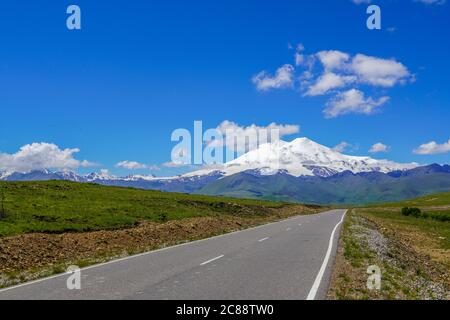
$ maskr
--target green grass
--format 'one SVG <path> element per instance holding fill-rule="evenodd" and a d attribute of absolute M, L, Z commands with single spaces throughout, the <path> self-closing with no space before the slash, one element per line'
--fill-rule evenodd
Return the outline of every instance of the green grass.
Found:
<path fill-rule="evenodd" d="M 103 186 L 62 181 L 47 181 L 43 182 L 0 182 L 0 202 L 3 194 L 6 217 L 0 218 L 0 236 L 10 235 L 31 232 L 57 233 L 115 229 L 130 227 L 143 220 L 158 222 L 192 217 L 222 215 L 258 216 L 268 213 L 270 209 L 288 205 L 287 203 L 192 195 Z"/>
<path fill-rule="evenodd" d="M 438 248 L 448 250 L 450 249 L 450 222 L 436 219 L 426 218 L 418 218 L 411 216 L 403 216 L 399 210 L 390 210 L 362 209 L 361 213 L 370 217 L 376 218 L 395 226 L 399 231 L 404 230 L 416 231 L 426 235 L 435 240 L 438 244 Z M 441 211 L 435 213 L 430 212 L 430 214 L 445 214 Z M 450 210 L 446 212 L 450 215 Z"/>
<path fill-rule="evenodd" d="M 415 230 L 429 236 L 434 240 L 438 239 L 439 248 L 448 250 L 450 247 L 450 192 L 444 193 L 434 194 L 409 200 L 399 202 L 375 204 L 361 210 L 363 213 L 376 218 L 381 219 L 394 225 L 398 228 L 403 229 Z M 417 216 L 405 216 L 401 214 L 401 208 L 405 207 L 416 207 L 421 208 L 421 213 Z"/>
<path fill-rule="evenodd" d="M 450 205 L 450 192 L 445 193 L 433 194 L 427 196 L 399 202 L 373 204 L 369 207 L 422 207 L 441 206 Z"/>
<path fill-rule="evenodd" d="M 355 238 L 354 233 L 355 230 L 350 230 L 356 226 L 355 217 L 350 209 L 344 222 L 343 231 L 344 257 L 350 262 L 353 267 L 361 267 L 366 260 L 372 258 L 367 248 L 363 248 L 361 243 Z"/>

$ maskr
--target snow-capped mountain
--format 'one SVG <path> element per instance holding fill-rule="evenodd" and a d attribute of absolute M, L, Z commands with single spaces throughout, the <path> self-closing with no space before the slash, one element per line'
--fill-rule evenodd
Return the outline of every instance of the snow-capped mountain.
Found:
<path fill-rule="evenodd" d="M 15 172 L 0 172 L 0 180 L 13 181 L 67 180 L 78 182 L 87 182 L 110 186 L 130 187 L 164 191 L 251 198 L 324 204 L 335 203 L 368 203 L 382 201 L 396 201 L 432 193 L 450 191 L 450 165 L 437 165 L 419 166 L 415 163 L 402 164 L 387 160 L 378 160 L 368 157 L 361 157 L 345 155 L 305 138 L 300 138 L 290 142 L 279 141 L 262 145 L 257 149 L 249 152 L 234 160 L 222 165 L 211 167 L 174 177 L 157 177 L 150 175 L 132 175 L 125 177 L 118 177 L 110 175 L 105 171 L 83 175 L 68 171 L 54 172 L 47 170 L 38 170 L 25 173 Z"/>
<path fill-rule="evenodd" d="M 114 180 L 118 180 L 119 179 L 115 176 L 109 175 L 106 171 L 105 171 L 98 172 L 94 172 L 83 177 L 89 182 L 98 181 Z"/>
<path fill-rule="evenodd" d="M 129 175 L 123 178 L 124 181 L 140 181 L 138 180 L 150 181 L 154 180 L 157 178 L 153 175 Z"/>
<path fill-rule="evenodd" d="M 386 173 L 394 171 L 411 169 L 417 167 L 417 163 L 401 164 L 387 160 L 378 160 L 368 157 L 361 157 L 345 155 L 332 149 L 305 138 L 298 138 L 291 142 L 279 141 L 265 144 L 256 149 L 249 152 L 236 159 L 225 164 L 199 170 L 175 177 L 156 177 L 152 175 L 130 175 L 126 177 L 118 177 L 111 175 L 105 170 L 84 175 L 80 175 L 71 171 L 52 172 L 48 170 L 37 170 L 26 173 L 0 172 L 0 180 L 66 180 L 78 182 L 94 182 L 111 184 L 115 182 L 128 183 L 139 182 L 158 183 L 166 185 L 172 183 L 200 183 L 205 179 L 209 181 L 247 171 L 257 172 L 261 175 L 269 175 L 281 172 L 295 177 L 308 176 L 328 177 L 344 171 L 350 171 L 354 173 L 369 172 L 377 172 Z"/>
<path fill-rule="evenodd" d="M 9 176 L 13 174 L 15 172 L 9 171 L 4 171 L 0 170 L 0 180 L 4 180 L 5 179 Z"/>
<path fill-rule="evenodd" d="M 401 164 L 386 160 L 378 160 L 368 157 L 361 157 L 345 155 L 332 149 L 317 143 L 307 138 L 298 138 L 291 142 L 279 141 L 265 144 L 254 150 L 249 152 L 234 160 L 227 163 L 220 167 L 216 167 L 212 169 L 205 169 L 186 174 L 184 177 L 193 176 L 201 176 L 215 171 L 219 171 L 225 176 L 229 176 L 241 172 L 252 170 L 257 170 L 263 175 L 268 175 L 283 171 L 288 174 L 296 177 L 303 176 L 331 176 L 339 172 L 350 171 L 354 173 L 367 172 L 373 172 L 371 171 L 386 173 L 398 170 L 407 170 L 417 167 L 418 163 Z"/>
<path fill-rule="evenodd" d="M 77 182 L 86 182 L 88 181 L 86 177 L 84 176 L 79 175 L 72 171 L 62 171 L 54 173 L 57 175 L 62 179 L 60 180 L 65 180 Z"/>

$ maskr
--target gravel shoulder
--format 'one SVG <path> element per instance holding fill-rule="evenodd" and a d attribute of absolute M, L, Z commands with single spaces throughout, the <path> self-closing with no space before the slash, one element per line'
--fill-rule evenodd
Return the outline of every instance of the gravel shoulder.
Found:
<path fill-rule="evenodd" d="M 369 214 L 362 209 L 352 209 L 347 215 L 342 229 L 336 261 L 333 272 L 331 285 L 328 294 L 328 299 L 337 300 L 348 299 L 408 300 L 412 299 L 427 300 L 448 300 L 450 284 L 449 279 L 449 267 L 446 260 L 437 259 L 422 250 L 417 250 L 414 245 L 419 239 L 415 231 L 415 235 L 407 232 L 397 224 L 388 219 L 382 219 L 373 214 Z M 369 274 L 367 273 L 368 267 L 376 265 L 381 269 L 381 290 L 370 290 L 367 285 Z M 427 233 L 421 233 L 422 237 L 433 236 Z M 448 249 L 442 250 L 448 255 Z"/>

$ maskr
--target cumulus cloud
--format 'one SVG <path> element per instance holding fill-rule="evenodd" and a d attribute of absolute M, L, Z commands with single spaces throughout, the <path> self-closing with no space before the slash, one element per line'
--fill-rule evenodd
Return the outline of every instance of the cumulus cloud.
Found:
<path fill-rule="evenodd" d="M 382 143 L 377 143 L 373 145 L 372 145 L 369 151 L 371 153 L 375 153 L 388 152 L 390 148 L 390 147 Z"/>
<path fill-rule="evenodd" d="M 272 76 L 265 71 L 259 73 L 253 77 L 252 81 L 256 86 L 258 90 L 262 91 L 266 91 L 272 89 L 276 89 L 290 87 L 293 85 L 294 71 L 294 67 L 289 64 L 285 64 L 277 70 L 275 76 Z"/>
<path fill-rule="evenodd" d="M 334 118 L 340 115 L 352 113 L 366 114 L 367 115 L 371 114 L 375 111 L 377 107 L 381 106 L 389 100 L 389 97 L 385 96 L 380 98 L 377 100 L 372 99 L 372 97 L 365 98 L 364 93 L 356 89 L 352 89 L 347 91 L 340 93 L 332 100 L 327 104 L 327 108 L 324 110 L 324 113 L 327 118 Z"/>
<path fill-rule="evenodd" d="M 56 144 L 47 143 L 41 142 L 43 143 L 33 143 L 22 146 L 18 152 L 13 154 L 4 153 L 0 153 L 0 169 L 4 170 L 22 172 L 28 172 L 33 170 L 54 169 L 76 169 L 80 167 L 88 167 L 95 166 L 95 164 L 86 160 L 81 161 L 74 158 L 74 154 L 81 150 L 77 148 L 67 149 L 60 149 Z"/>
<path fill-rule="evenodd" d="M 175 161 L 171 161 L 165 162 L 161 165 L 164 167 L 169 168 L 195 168 L 193 167 L 195 166 L 190 163 L 186 163 L 177 159 Z M 183 156 L 182 154 L 181 157 Z"/>
<path fill-rule="evenodd" d="M 416 2 L 425 3 L 423 4 L 431 5 L 435 4 L 437 5 L 441 5 L 446 3 L 446 0 L 413 0 Z"/>
<path fill-rule="evenodd" d="M 442 144 L 438 144 L 437 142 L 433 141 L 430 142 L 425 144 L 420 145 L 420 146 L 412 151 L 416 154 L 423 155 L 428 155 L 446 153 L 450 152 L 450 138 L 448 141 Z"/>
<path fill-rule="evenodd" d="M 131 161 L 125 160 L 126 161 L 122 161 L 116 164 L 116 167 L 125 169 L 130 170 L 148 169 L 153 170 L 157 170 L 161 169 L 157 166 L 153 165 L 149 165 L 141 163 L 135 161 Z"/>
<path fill-rule="evenodd" d="M 221 144 L 230 149 L 234 149 L 235 143 L 237 141 L 241 141 L 236 145 L 238 146 L 237 151 L 245 151 L 242 149 L 253 149 L 263 142 L 270 142 L 272 138 L 280 139 L 284 136 L 295 134 L 300 132 L 300 125 L 287 125 L 272 123 L 267 126 L 258 126 L 254 124 L 247 126 L 241 126 L 232 121 L 224 120 L 216 129 L 225 137 Z M 277 136 L 271 135 L 274 130 L 276 130 L 278 134 Z M 249 137 L 258 137 L 255 140 L 249 139 Z M 219 146 L 216 142 L 212 147 Z"/>
<path fill-rule="evenodd" d="M 316 54 L 316 55 L 326 70 L 342 69 L 345 65 L 348 60 L 349 60 L 350 56 L 349 54 L 336 50 L 331 50 L 327 51 L 321 51 Z"/>
<path fill-rule="evenodd" d="M 161 165 L 167 168 L 177 168 L 192 167 L 192 165 L 190 164 L 179 163 L 171 161 L 170 162 L 166 162 Z"/>
<path fill-rule="evenodd" d="M 354 55 L 337 50 L 326 50 L 311 54 L 305 54 L 303 45 L 299 45 L 295 50 L 295 68 L 291 65 L 285 65 L 278 70 L 275 76 L 270 76 L 264 71 L 253 77 L 253 82 L 259 91 L 265 91 L 272 89 L 291 87 L 292 88 L 298 87 L 303 96 L 316 97 L 314 96 L 330 95 L 323 112 L 327 118 L 331 118 L 350 113 L 372 114 L 375 109 L 388 101 L 388 96 L 365 98 L 366 94 L 362 90 L 366 91 L 371 88 L 391 88 L 397 85 L 413 82 L 415 78 L 404 64 L 392 58 L 388 59 L 366 55 L 361 53 Z"/>
<path fill-rule="evenodd" d="M 407 68 L 402 64 L 392 59 L 383 59 L 361 54 L 357 54 L 353 59 L 350 67 L 359 78 L 361 82 L 376 86 L 391 87 L 399 83 L 404 83 L 411 78 L 411 75 Z"/>
<path fill-rule="evenodd" d="M 352 2 L 359 5 L 360 4 L 368 4 L 372 2 L 371 0 L 351 0 Z"/>
<path fill-rule="evenodd" d="M 295 56 L 295 62 L 296 66 L 299 66 L 303 64 L 304 60 L 304 55 L 300 54 L 301 53 L 296 53 Z"/>
<path fill-rule="evenodd" d="M 415 2 L 419 2 L 424 4 L 431 5 L 435 4 L 437 5 L 441 5 L 446 3 L 446 0 L 412 0 Z M 372 0 L 350 0 L 354 3 L 358 5 L 361 4 L 368 4 L 372 3 Z"/>
<path fill-rule="evenodd" d="M 343 76 L 336 74 L 332 72 L 327 72 L 318 78 L 314 84 L 309 87 L 305 95 L 310 96 L 315 96 L 322 95 L 327 93 L 331 90 L 341 88 L 350 83 L 356 81 L 356 77 L 352 76 Z"/>
<path fill-rule="evenodd" d="M 345 152 L 349 147 L 352 147 L 352 145 L 347 142 L 343 141 L 331 149 L 334 151 L 341 153 Z"/>
<path fill-rule="evenodd" d="M 296 48 L 295 59 L 295 64 L 297 67 L 300 66 L 305 63 L 305 57 L 302 53 L 305 49 L 306 48 L 302 45 L 304 44 L 298 44 Z"/>

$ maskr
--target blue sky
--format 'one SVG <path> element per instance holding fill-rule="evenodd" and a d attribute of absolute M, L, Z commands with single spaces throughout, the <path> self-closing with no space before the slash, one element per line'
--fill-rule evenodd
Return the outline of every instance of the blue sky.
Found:
<path fill-rule="evenodd" d="M 2 40 L 0 54 L 0 102 L 1 108 L 0 153 L 13 155 L 23 146 L 36 142 L 53 143 L 62 149 L 77 148 L 76 158 L 97 163 L 98 168 L 80 168 L 81 173 L 106 168 L 117 174 L 127 174 L 132 172 L 114 167 L 116 163 L 126 160 L 157 165 L 170 161 L 170 153 L 175 144 L 170 139 L 172 131 L 178 128 L 192 129 L 194 120 L 202 120 L 205 128 L 215 128 L 226 119 L 242 126 L 256 125 L 265 126 L 271 123 L 300 125 L 300 133 L 285 138 L 289 140 L 299 136 L 305 136 L 317 142 L 332 147 L 344 141 L 352 145 L 347 152 L 352 154 L 386 158 L 400 162 L 450 163 L 450 152 L 428 155 L 413 154 L 413 150 L 432 141 L 443 144 L 450 140 L 450 50 L 448 36 L 450 28 L 450 4 L 426 4 L 412 0 L 394 1 L 378 1 L 382 11 L 382 30 L 367 30 L 366 25 L 366 4 L 355 5 L 351 0 L 327 1 L 169 1 L 60 1 L 43 0 L 39 1 L 4 1 L 0 7 L 0 32 Z M 353 87 L 337 89 L 326 95 L 306 96 L 296 82 L 285 88 L 259 91 L 251 79 L 264 70 L 269 78 L 284 64 L 294 65 L 295 46 L 303 44 L 305 57 L 324 50 L 338 50 L 353 57 L 358 53 L 382 59 L 393 59 L 407 68 L 409 75 L 391 87 L 361 85 L 357 88 L 376 101 L 382 97 L 390 97 L 372 115 L 352 113 L 326 119 L 323 110 L 333 97 Z M 66 27 L 66 7 L 71 4 L 79 4 L 82 14 L 82 31 L 69 31 Z M 378 141 L 390 147 L 387 153 L 370 154 L 367 150 Z M 146 169 L 134 173 L 174 174 L 174 168 L 163 168 L 157 171 Z M 295 79 L 305 70 L 300 67 L 295 71 Z"/>

